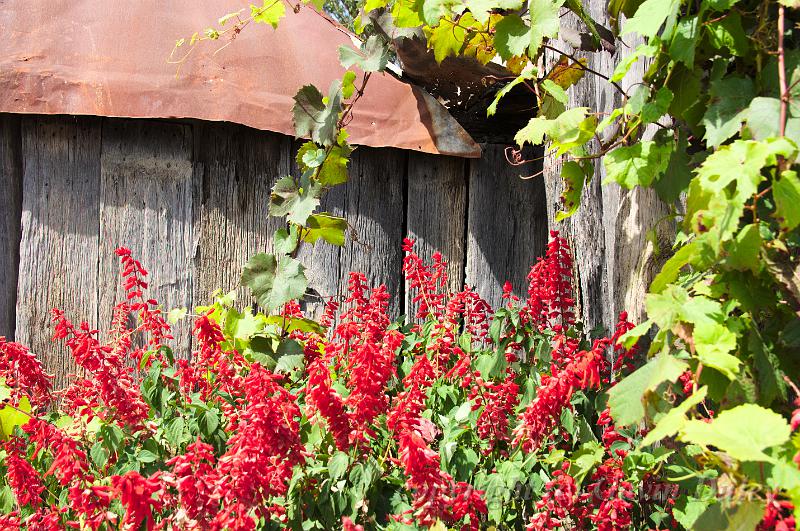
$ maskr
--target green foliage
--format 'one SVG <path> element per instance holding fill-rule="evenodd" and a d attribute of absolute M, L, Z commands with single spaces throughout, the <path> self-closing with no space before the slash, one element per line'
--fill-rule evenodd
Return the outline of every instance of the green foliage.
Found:
<path fill-rule="evenodd" d="M 326 98 L 316 87 L 303 87 L 295 98 L 294 118 L 298 136 L 311 139 L 297 153 L 300 176 L 281 179 L 273 192 L 269 212 L 289 220 L 275 240 L 274 255 L 262 255 L 246 278 L 273 308 L 289 294 L 273 294 L 280 263 L 291 264 L 299 246 L 323 240 L 340 246 L 344 241 L 347 221 L 314 211 L 327 188 L 347 181 L 347 164 L 351 151 L 343 128 L 371 73 L 385 69 L 392 47 L 375 36 L 368 14 L 379 15 L 399 32 L 423 36 L 438 63 L 451 56 L 467 56 L 485 64 L 497 57 L 516 75 L 498 90 L 486 113 L 491 117 L 506 94 L 524 83 L 538 112 L 514 137 L 519 146 L 548 144 L 552 155 L 561 158 L 563 189 L 559 222 L 579 211 L 582 192 L 601 164 L 607 186 L 652 189 L 668 206 L 668 218 L 677 225 L 676 239 L 644 299 L 648 319 L 620 339 L 627 347 L 647 335 L 650 361 L 612 387 L 606 395 L 611 415 L 621 431 L 645 425 L 649 431 L 625 460 L 631 475 L 651 473 L 680 489 L 673 508 L 654 508 L 648 516 L 656 527 L 670 525 L 669 514 L 684 528 L 754 528 L 770 499 L 788 500 L 800 508 L 800 480 L 792 458 L 800 447 L 787 422 L 797 392 L 790 383 L 800 378 L 800 180 L 796 174 L 800 136 L 800 54 L 797 50 L 797 2 L 758 0 L 610 0 L 607 11 L 619 51 L 636 35 L 646 41 L 620 58 L 609 77 L 620 104 L 608 114 L 589 107 L 570 107 L 569 90 L 585 75 L 594 75 L 585 52 L 563 55 L 549 71 L 540 71 L 544 52 L 560 53 L 553 41 L 567 10 L 580 19 L 599 48 L 600 28 L 579 2 L 553 0 L 423 0 L 368 0 L 359 4 L 363 13 L 354 26 L 366 37 L 358 50 L 340 49 L 342 65 L 353 69 L 331 85 Z M 564 432 L 574 438 L 570 451 L 555 450 L 531 463 L 514 454 L 494 462 L 491 471 L 473 474 L 476 487 L 496 492 L 499 503 L 489 507 L 489 519 L 501 528 L 520 513 L 511 491 L 523 484 L 539 495 L 557 463 L 568 461 L 568 470 L 579 483 L 598 465 L 598 449 L 578 417 L 562 418 Z M 459 426 L 473 418 L 453 405 L 450 411 L 441 410 L 443 465 L 454 474 L 469 474 L 480 454 Z M 496 378 L 508 367 L 499 351 L 475 353 L 474 365 L 485 377 Z M 364 476 L 350 461 L 332 455 L 328 480 L 354 474 L 358 484 Z M 496 344 L 513 314 L 497 313 L 489 333 Z M 619 86 L 634 65 L 647 61 L 643 78 L 630 87 Z M 394 510 L 408 507 L 408 501 L 384 492 Z M 666 438 L 670 457 L 651 447 Z M 300 292 L 302 268 L 288 276 Z M 526 384 L 528 401 L 536 394 L 534 378 Z M 436 389 L 447 402 L 454 390 Z M 281 369 L 297 370 L 290 357 Z M 329 503 L 347 505 L 330 493 Z M 602 405 L 604 396 L 584 398 Z M 219 38 L 220 30 L 212 30 L 206 38 Z M 366 480 L 362 489 L 366 495 L 373 484 Z"/>

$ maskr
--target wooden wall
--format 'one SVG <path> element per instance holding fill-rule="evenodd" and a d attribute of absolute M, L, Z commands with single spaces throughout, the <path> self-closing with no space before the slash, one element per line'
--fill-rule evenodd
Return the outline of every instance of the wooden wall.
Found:
<path fill-rule="evenodd" d="M 282 221 L 267 215 L 269 192 L 276 178 L 293 171 L 294 142 L 287 137 L 228 124 L 115 119 L 0 115 L 0 334 L 30 345 L 62 383 L 71 368 L 64 351 L 50 343 L 50 308 L 59 307 L 76 321 L 84 320 L 102 330 L 110 318 L 110 309 L 121 298 L 115 247 L 128 246 L 151 273 L 150 294 L 168 307 L 204 305 L 214 289 L 236 290 L 242 265 L 252 254 L 270 249 L 271 235 Z M 502 146 L 488 145 L 479 161 L 442 157 L 390 149 L 359 148 L 353 158 L 350 183 L 332 190 L 322 208 L 347 218 L 355 233 L 342 249 L 320 244 L 301 253 L 313 289 L 325 296 L 338 294 L 350 270 L 364 271 L 372 283 L 385 283 L 391 293 L 393 314 L 403 313 L 407 304 L 406 290 L 400 279 L 402 237 L 411 235 L 426 256 L 439 249 L 449 262 L 452 288 L 472 284 L 490 303 L 499 303 L 502 283 L 509 279 L 523 293 L 528 268 L 543 250 L 548 236 L 544 185 L 541 179 L 521 181 L 518 170 L 505 162 Z M 178 347 L 188 348 L 190 340 L 187 324 L 176 332 Z M 249 304 L 245 292 L 240 290 L 242 303 Z"/>

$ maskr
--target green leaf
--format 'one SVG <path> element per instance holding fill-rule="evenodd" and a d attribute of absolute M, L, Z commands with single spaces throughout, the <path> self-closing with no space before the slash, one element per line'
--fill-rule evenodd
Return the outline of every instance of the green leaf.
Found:
<path fill-rule="evenodd" d="M 773 181 L 773 195 L 776 205 L 775 217 L 779 220 L 782 228 L 789 230 L 795 229 L 800 223 L 800 181 L 795 171 L 787 170 L 781 173 L 780 179 Z"/>
<path fill-rule="evenodd" d="M 136 460 L 140 463 L 150 463 L 154 462 L 158 460 L 158 456 L 154 453 L 149 450 L 145 449 L 141 449 L 136 455 Z"/>
<path fill-rule="evenodd" d="M 755 94 L 752 79 L 730 76 L 720 80 L 712 81 L 709 93 L 711 97 L 707 110 L 701 122 L 706 129 L 704 140 L 712 147 L 718 146 L 739 132 L 742 121 L 747 117 L 747 110 Z"/>
<path fill-rule="evenodd" d="M 641 112 L 642 123 L 647 124 L 655 122 L 667 113 L 673 98 L 673 93 L 666 87 L 661 87 L 656 93 L 654 100 L 648 102 L 643 105 Z"/>
<path fill-rule="evenodd" d="M 435 26 L 439 21 L 441 19 L 452 14 L 452 8 L 458 4 L 458 0 L 421 0 L 422 4 L 422 14 L 424 22 L 430 26 Z"/>
<path fill-rule="evenodd" d="M 276 254 L 280 255 L 291 254 L 296 248 L 298 243 L 297 232 L 297 225 L 292 224 L 288 231 L 284 228 L 280 228 L 274 233 L 273 240 L 273 248 Z"/>
<path fill-rule="evenodd" d="M 20 398 L 19 403 L 16 409 L 6 404 L 0 411 L 0 440 L 7 440 L 13 433 L 15 427 L 24 425 L 29 421 L 30 417 L 27 413 L 31 413 L 31 407 L 27 397 L 24 396 Z"/>
<path fill-rule="evenodd" d="M 342 109 L 341 96 L 341 82 L 337 79 L 331 83 L 327 102 L 323 101 L 323 96 L 315 86 L 311 85 L 303 86 L 293 98 L 295 102 L 292 109 L 295 132 L 298 137 L 309 137 L 316 143 L 328 147 L 336 141 L 336 128 L 339 116 Z"/>
<path fill-rule="evenodd" d="M 492 10 L 517 10 L 525 3 L 521 0 L 466 0 L 467 7 L 478 22 L 485 24 L 489 19 L 489 15 Z"/>
<path fill-rule="evenodd" d="M 187 441 L 188 435 L 184 418 L 182 417 L 176 417 L 166 423 L 164 433 L 166 439 L 171 445 L 177 448 Z"/>
<path fill-rule="evenodd" d="M 702 4 L 707 7 L 713 10 L 718 11 L 727 11 L 732 7 L 740 1 L 738 0 L 703 0 Z"/>
<path fill-rule="evenodd" d="M 319 204 L 322 193 L 322 188 L 318 183 L 305 181 L 306 186 L 300 186 L 290 175 L 277 180 L 271 194 L 269 212 L 271 216 L 286 217 L 289 222 L 300 225 L 304 225 L 311 214 Z"/>
<path fill-rule="evenodd" d="M 789 439 L 791 431 L 788 423 L 783 417 L 773 411 L 754 404 L 745 404 L 722 412 L 714 419 L 709 422 L 702 420 L 688 421 L 680 431 L 681 440 L 706 447 L 713 446 L 740 461 L 763 461 L 770 462 L 774 459 L 764 453 L 766 449 L 786 443 Z"/>
<path fill-rule="evenodd" d="M 342 97 L 346 100 L 352 97 L 355 91 L 355 84 L 356 74 L 352 70 L 348 70 L 344 75 L 342 79 Z"/>
<path fill-rule="evenodd" d="M 334 145 L 330 150 L 321 167 L 317 175 L 317 180 L 324 186 L 332 186 L 345 183 L 349 179 L 347 168 L 352 151 L 349 145 Z"/>
<path fill-rule="evenodd" d="M 687 421 L 686 414 L 705 399 L 708 388 L 705 386 L 699 389 L 677 406 L 668 411 L 664 416 L 659 419 L 655 427 L 641 440 L 640 447 L 644 447 L 649 446 L 667 437 L 673 436 L 681 430 Z"/>
<path fill-rule="evenodd" d="M 616 182 L 626 188 L 631 189 L 637 186 L 650 186 L 653 181 L 666 170 L 673 148 L 673 144 L 660 144 L 655 141 L 642 141 L 631 146 L 625 146 L 619 147 L 608 153 L 604 158 L 604 165 L 608 176 L 605 182 Z"/>
<path fill-rule="evenodd" d="M 110 456 L 110 452 L 104 446 L 101 442 L 95 442 L 92 446 L 90 450 L 90 456 L 95 467 L 99 469 L 103 468 L 107 462 Z"/>
<path fill-rule="evenodd" d="M 187 308 L 183 307 L 178 308 L 174 308 L 170 310 L 167 314 L 167 322 L 173 325 L 177 323 L 181 320 L 185 318 L 188 312 Z"/>
<path fill-rule="evenodd" d="M 220 422 L 219 416 L 214 409 L 209 409 L 201 414 L 198 419 L 198 425 L 201 432 L 205 437 L 210 437 L 216 431 L 219 426 Z"/>
<path fill-rule="evenodd" d="M 666 203 L 672 203 L 678 201 L 682 194 L 688 186 L 692 177 L 688 152 L 688 146 L 687 137 L 684 132 L 679 132 L 679 137 L 678 142 L 672 152 L 666 169 L 663 174 L 656 179 L 653 186 L 660 198 Z"/>
<path fill-rule="evenodd" d="M 602 462 L 605 451 L 604 447 L 596 441 L 591 441 L 583 444 L 580 449 L 573 453 L 570 459 L 571 463 L 568 474 L 574 478 L 579 487 L 585 478 L 597 464 Z"/>
<path fill-rule="evenodd" d="M 697 42 L 700 36 L 700 18 L 696 15 L 686 18 L 682 18 L 677 22 L 676 29 L 669 46 L 669 54 L 673 61 L 684 63 L 689 69 L 694 69 L 695 50 Z"/>
<path fill-rule="evenodd" d="M 306 223 L 308 228 L 304 233 L 303 240 L 313 244 L 320 238 L 322 238 L 329 243 L 335 245 L 340 246 L 344 245 L 345 239 L 345 233 L 348 226 L 347 221 L 343 218 L 324 213 L 310 215 Z"/>
<path fill-rule="evenodd" d="M 251 16 L 254 22 L 269 24 L 276 28 L 281 18 L 285 17 L 285 7 L 282 0 L 264 0 L 262 6 L 250 5 L 251 12 Z"/>
<path fill-rule="evenodd" d="M 277 361 L 274 370 L 275 373 L 289 373 L 304 368 L 305 358 L 303 354 L 288 354 L 280 357 Z"/>
<path fill-rule="evenodd" d="M 564 0 L 529 0 L 530 26 L 530 40 L 528 53 L 529 57 L 536 57 L 543 42 L 547 38 L 557 37 L 560 27 L 560 8 L 564 4 Z"/>
<path fill-rule="evenodd" d="M 697 519 L 692 528 L 705 531 L 754 531 L 764 516 L 764 502 L 759 500 L 745 500 L 737 505 L 730 507 L 724 501 L 715 503 L 709 506 Z"/>
<path fill-rule="evenodd" d="M 630 54 L 617 64 L 611 77 L 610 81 L 618 83 L 623 80 L 632 66 L 641 58 L 652 57 L 658 51 L 658 47 L 649 43 L 641 44 Z"/>
<path fill-rule="evenodd" d="M 515 14 L 505 15 L 496 25 L 495 30 L 494 45 L 498 54 L 503 60 L 507 60 L 514 56 L 519 56 L 524 54 L 530 44 L 531 39 L 530 36 L 531 29 L 522 19 L 519 15 Z"/>
<path fill-rule="evenodd" d="M 780 113 L 780 102 L 779 98 L 757 97 L 752 99 L 747 112 L 747 126 L 755 140 L 763 140 L 770 137 L 778 136 L 779 131 Z"/>
<path fill-rule="evenodd" d="M 583 144 L 592 138 L 597 124 L 594 116 L 587 117 L 588 107 L 575 107 L 564 112 L 554 119 L 549 119 L 541 117 L 532 118 L 526 126 L 515 134 L 515 140 L 521 148 L 526 142 L 535 145 L 543 144 L 546 135 L 560 154 Z"/>
<path fill-rule="evenodd" d="M 276 310 L 288 301 L 302 298 L 307 288 L 307 282 L 302 264 L 293 258 L 284 255 L 277 258 L 273 255 L 260 253 L 252 257 L 246 265 L 242 273 L 241 284 L 250 289 L 257 302 L 269 312 Z"/>
<path fill-rule="evenodd" d="M 350 463 L 350 459 L 347 453 L 340 451 L 338 451 L 332 455 L 328 461 L 328 471 L 332 480 L 335 481 L 343 477 L 347 471 Z"/>
<path fill-rule="evenodd" d="M 435 59 L 439 64 L 448 56 L 453 55 L 458 55 L 464 44 L 466 33 L 466 29 L 457 23 L 447 18 L 443 18 L 438 26 L 434 28 L 428 40 L 429 47 L 433 49 Z"/>
<path fill-rule="evenodd" d="M 633 17 L 627 20 L 622 32 L 622 36 L 631 33 L 637 33 L 645 37 L 654 37 L 667 19 L 671 16 L 675 16 L 680 6 L 680 0 L 645 0 L 639 7 Z"/>
<path fill-rule="evenodd" d="M 536 73 L 536 68 L 528 68 L 497 92 L 492 102 L 487 109 L 487 116 L 493 116 L 496 112 L 499 101 L 516 86 L 535 77 Z"/>
<path fill-rule="evenodd" d="M 734 269 L 741 270 L 748 270 L 757 271 L 760 266 L 759 254 L 762 243 L 761 235 L 757 224 L 750 224 L 743 227 L 730 243 L 727 248 L 728 258 L 727 256 L 726 265 Z"/>
<path fill-rule="evenodd" d="M 666 261 L 661 270 L 652 281 L 650 288 L 650 293 L 661 293 L 666 287 L 677 279 L 681 269 L 692 261 L 699 253 L 698 245 L 695 240 L 682 247 Z"/>
<path fill-rule="evenodd" d="M 563 210 L 556 213 L 555 221 L 561 221 L 569 217 L 575 213 L 580 205 L 580 200 L 586 177 L 585 171 L 581 165 L 574 161 L 567 161 L 562 165 L 561 176 L 564 182 L 564 190 L 561 197 L 562 199 Z"/>
<path fill-rule="evenodd" d="M 565 90 L 550 79 L 544 79 L 540 85 L 544 90 L 555 98 L 558 102 L 566 105 L 568 102 L 568 96 Z"/>
<path fill-rule="evenodd" d="M 618 382 L 609 392 L 608 405 L 611 411 L 611 415 L 617 426 L 626 426 L 639 422 L 644 416 L 645 412 L 643 401 L 648 393 L 654 390 L 661 384 L 667 381 L 674 382 L 688 367 L 687 363 L 665 353 L 661 353 L 646 364 Z"/>
<path fill-rule="evenodd" d="M 377 72 L 385 69 L 389 59 L 389 49 L 382 37 L 375 35 L 371 35 L 362 46 L 360 50 L 356 50 L 348 46 L 340 46 L 338 52 L 341 65 L 346 69 L 356 65 L 364 72 Z"/>
<path fill-rule="evenodd" d="M 719 50 L 728 49 L 732 55 L 742 57 L 748 54 L 750 50 L 749 42 L 742 25 L 741 17 L 737 11 L 732 11 L 722 19 L 712 23 L 705 25 L 709 38 L 709 43 L 715 48 Z"/>

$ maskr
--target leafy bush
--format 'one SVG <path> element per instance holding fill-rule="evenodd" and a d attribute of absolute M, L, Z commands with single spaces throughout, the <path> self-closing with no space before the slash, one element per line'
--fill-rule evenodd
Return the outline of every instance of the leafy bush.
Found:
<path fill-rule="evenodd" d="M 407 239 L 404 272 L 417 310 L 414 320 L 391 321 L 387 314 L 388 294 L 383 286 L 369 289 L 362 274 L 351 273 L 346 301 L 329 301 L 319 321 L 306 319 L 295 302 L 286 303 L 278 316 L 234 308 L 232 296 L 217 296 L 211 306 L 200 308 L 194 323 L 194 353 L 178 360 L 168 345 L 170 329 L 155 301 L 145 298 L 146 272 L 126 249 L 120 249 L 127 300 L 115 307 L 113 326 L 103 339 L 85 323 L 75 327 L 61 311 L 54 311 L 55 340 L 65 343 L 81 371 L 64 390 L 52 392 L 51 379 L 26 347 L 0 339 L 0 369 L 7 404 L 0 414 L 4 433 L 3 528 L 60 529 L 64 527 L 101 528 L 251 529 L 255 528 L 344 529 L 445 526 L 549 529 L 560 525 L 614 529 L 670 523 L 673 510 L 653 493 L 672 492 L 657 472 L 674 460 L 673 450 L 641 451 L 638 429 L 615 430 L 603 393 L 638 361 L 637 348 L 622 348 L 616 340 L 633 326 L 622 316 L 614 335 L 584 343 L 574 315 L 570 255 L 565 241 L 555 233 L 545 256 L 531 269 L 527 300 L 517 300 L 507 284 L 503 307 L 493 311 L 472 289 L 445 294 L 446 265 L 437 253 L 431 265 L 424 265 Z"/>

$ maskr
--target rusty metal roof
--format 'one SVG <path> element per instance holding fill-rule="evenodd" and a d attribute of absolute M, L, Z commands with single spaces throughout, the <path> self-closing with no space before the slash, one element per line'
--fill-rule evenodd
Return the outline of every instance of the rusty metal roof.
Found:
<path fill-rule="evenodd" d="M 0 0 L 0 26 L 4 33 L 0 63 L 0 113 L 66 114 L 142 118 L 189 118 L 240 123 L 254 128 L 294 135 L 291 119 L 292 97 L 302 85 L 312 83 L 325 92 L 331 81 L 344 73 L 338 62 L 338 45 L 353 43 L 346 30 L 307 6 L 294 13 L 289 9 L 277 29 L 263 25 L 249 25 L 227 47 L 225 40 L 201 43 L 176 74 L 176 65 L 167 62 L 175 40 L 214 24 L 221 15 L 243 8 L 249 10 L 248 3 L 232 0 L 143 0 L 112 2 L 101 0 Z M 439 102 L 420 88 L 401 81 L 389 73 L 373 75 L 348 127 L 352 143 L 377 147 L 391 147 L 468 157 L 480 156 L 480 148 Z"/>

